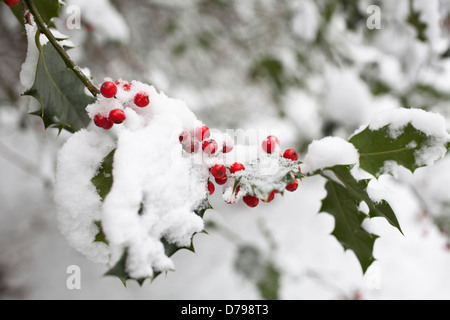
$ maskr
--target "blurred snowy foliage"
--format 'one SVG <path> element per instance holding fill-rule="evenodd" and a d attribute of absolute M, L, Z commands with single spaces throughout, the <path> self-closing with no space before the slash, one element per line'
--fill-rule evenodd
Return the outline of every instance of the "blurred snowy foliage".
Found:
<path fill-rule="evenodd" d="M 164 0 L 93 1 L 69 0 L 61 10 L 62 20 L 55 24 L 62 33 L 72 35 L 71 41 L 79 47 L 70 52 L 80 66 L 88 66 L 98 85 L 105 76 L 147 82 L 173 97 L 185 100 L 201 120 L 218 129 L 256 128 L 277 129 L 283 146 L 297 146 L 302 161 L 310 142 L 331 135 L 346 139 L 381 111 L 399 108 L 419 108 L 440 113 L 450 122 L 450 0 L 436 0 L 319 0 Z M 450 196 L 446 187 L 450 180 L 450 162 L 447 157 L 432 167 L 419 169 L 413 174 L 399 167 L 398 180 L 382 175 L 370 188 L 388 195 L 404 232 L 404 237 L 382 221 L 370 231 L 383 235 L 375 244 L 376 261 L 363 278 L 352 252 L 345 252 L 329 234 L 333 229 L 332 217 L 317 214 L 324 191 L 324 180 L 318 177 L 305 182 L 297 193 L 288 195 L 254 211 L 240 205 L 231 209 L 218 196 L 212 204 L 216 211 L 205 216 L 209 234 L 196 237 L 197 256 L 185 251 L 175 257 L 178 270 L 142 289 L 133 285 L 125 291 L 118 280 L 100 277 L 105 270 L 91 265 L 67 246 L 57 228 L 55 210 L 51 202 L 56 153 L 69 134 L 43 130 L 43 126 L 36 118 L 25 115 L 31 98 L 19 97 L 23 91 L 18 76 L 25 57 L 27 43 L 21 28 L 6 6 L 0 4 L 0 191 L 0 297 L 43 298 L 223 298 L 227 299 L 270 298 L 294 299 L 301 298 L 337 299 L 368 298 L 449 298 L 449 269 Z M 66 286 L 66 267 L 74 263 L 82 268 L 82 291 L 69 291 Z M 366 25 L 369 5 L 380 6 L 381 29 L 369 30 Z M 81 30 L 69 30 L 65 21 L 72 14 L 65 10 L 71 5 L 80 6 Z M 257 266 L 250 271 L 248 264 Z"/>

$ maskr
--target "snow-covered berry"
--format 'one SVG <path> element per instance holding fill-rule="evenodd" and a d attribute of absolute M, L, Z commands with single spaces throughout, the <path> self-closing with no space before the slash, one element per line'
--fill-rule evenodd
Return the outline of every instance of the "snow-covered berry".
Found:
<path fill-rule="evenodd" d="M 189 132 L 187 130 L 183 130 L 180 134 L 179 137 L 179 141 L 184 144 L 185 143 L 189 140 L 190 136 Z"/>
<path fill-rule="evenodd" d="M 109 114 L 109 119 L 116 124 L 121 124 L 126 118 L 125 112 L 123 110 L 119 109 L 113 109 Z"/>
<path fill-rule="evenodd" d="M 273 201 L 275 197 L 275 194 L 280 193 L 276 190 L 273 190 L 269 195 L 267 199 L 263 200 L 262 201 L 266 203 L 269 203 Z"/>
<path fill-rule="evenodd" d="M 211 173 L 213 177 L 220 179 L 222 179 L 226 177 L 226 168 L 224 165 L 220 164 L 216 164 L 211 167 Z"/>
<path fill-rule="evenodd" d="M 228 153 L 232 151 L 234 147 L 234 142 L 231 140 L 225 140 L 223 143 L 222 148 L 222 152 L 224 153 Z"/>
<path fill-rule="evenodd" d="M 116 84 L 110 81 L 107 81 L 103 83 L 100 90 L 102 95 L 107 98 L 113 98 L 117 93 L 117 88 Z"/>
<path fill-rule="evenodd" d="M 132 90 L 131 89 L 132 83 L 127 83 L 122 86 L 124 91 L 128 92 Z"/>
<path fill-rule="evenodd" d="M 188 152 L 193 153 L 198 151 L 199 149 L 199 143 L 195 141 L 191 141 L 191 142 L 185 145 L 186 148 Z"/>
<path fill-rule="evenodd" d="M 267 153 L 270 154 L 274 152 L 276 150 L 280 143 L 278 138 L 274 136 L 269 136 L 263 141 L 262 146 L 263 150 Z"/>
<path fill-rule="evenodd" d="M 207 139 L 203 141 L 202 145 L 202 149 L 206 154 L 210 155 L 215 154 L 218 148 L 218 145 L 216 141 L 212 139 Z"/>
<path fill-rule="evenodd" d="M 228 204 L 234 204 L 238 202 L 239 200 L 237 196 L 240 190 L 240 185 L 238 185 L 232 195 L 231 199 L 228 199 L 224 201 Z"/>
<path fill-rule="evenodd" d="M 269 135 L 267 138 L 272 140 L 275 141 L 276 144 L 279 145 L 280 145 L 280 140 L 278 139 L 279 138 L 273 135 Z"/>
<path fill-rule="evenodd" d="M 149 105 L 150 101 L 149 102 L 149 97 L 146 93 L 142 92 L 138 93 L 137 93 L 134 99 L 134 101 L 135 105 L 141 108 L 143 108 Z"/>
<path fill-rule="evenodd" d="M 259 199 L 256 197 L 249 195 L 243 197 L 243 200 L 246 205 L 252 208 L 257 207 L 259 203 Z"/>
<path fill-rule="evenodd" d="M 297 152 L 293 149 L 288 149 L 284 152 L 283 156 L 284 158 L 289 159 L 293 161 L 297 161 L 299 157 Z"/>
<path fill-rule="evenodd" d="M 296 191 L 299 185 L 298 181 L 296 179 L 295 182 L 293 182 L 286 186 L 286 190 L 292 192 Z"/>
<path fill-rule="evenodd" d="M 244 170 L 245 170 L 245 168 L 243 164 L 241 163 L 235 162 L 237 163 L 233 163 L 230 167 L 230 173 L 233 174 L 239 171 Z"/>
<path fill-rule="evenodd" d="M 210 181 L 208 181 L 208 187 L 207 185 L 208 191 L 210 196 L 214 194 L 215 190 L 215 188 L 214 184 Z"/>
<path fill-rule="evenodd" d="M 114 124 L 109 118 L 100 114 L 96 114 L 98 115 L 95 115 L 94 120 L 95 125 L 106 130 L 110 129 Z"/>
<path fill-rule="evenodd" d="M 210 131 L 208 127 L 204 125 L 203 126 L 196 129 L 195 132 L 195 137 L 197 140 L 202 141 L 210 137 Z"/>

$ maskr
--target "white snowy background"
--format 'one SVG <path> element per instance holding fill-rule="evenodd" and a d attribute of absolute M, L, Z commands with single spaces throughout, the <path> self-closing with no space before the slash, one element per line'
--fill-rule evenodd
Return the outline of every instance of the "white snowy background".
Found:
<path fill-rule="evenodd" d="M 447 51 L 450 45 L 450 0 L 349 1 L 349 7 L 341 6 L 344 1 L 276 0 L 227 1 L 223 0 L 205 1 L 95 1 L 69 0 L 66 4 L 79 6 L 82 17 L 82 29 L 68 31 L 63 24 L 69 13 L 63 13 L 62 21 L 57 24 L 61 32 L 72 35 L 71 41 L 78 47 L 70 53 L 82 67 L 89 67 L 98 84 L 105 77 L 134 79 L 150 83 L 170 96 L 185 100 L 197 117 L 213 128 L 223 129 L 232 128 L 278 130 L 282 148 L 296 147 L 304 160 L 309 142 L 330 135 L 346 138 L 381 111 L 406 106 L 438 112 L 450 121 L 450 62 Z M 251 210 L 243 204 L 227 205 L 218 193 L 210 201 L 215 210 L 206 212 L 205 219 L 222 227 L 195 237 L 196 254 L 182 250 L 173 256 L 176 270 L 141 287 L 130 281 L 126 289 L 118 279 L 103 276 L 105 269 L 89 261 L 70 247 L 59 231 L 53 197 L 56 154 L 70 134 L 43 130 L 39 118 L 24 115 L 33 101 L 18 95 L 24 91 L 18 80 L 20 68 L 25 58 L 26 40 L 14 18 L 2 3 L 1 9 L 0 68 L 0 298 L 48 299 L 261 299 L 251 277 L 238 272 L 235 262 L 240 244 L 252 244 L 273 261 L 281 276 L 279 299 L 450 299 L 450 249 L 445 227 L 450 219 L 450 161 L 448 156 L 429 168 L 418 169 L 414 175 L 399 167 L 396 177 L 382 176 L 375 188 L 384 194 L 398 216 L 404 235 L 381 219 L 372 219 L 366 228 L 381 237 L 375 242 L 374 254 L 377 260 L 364 276 L 354 253 L 345 251 L 331 234 L 334 224 L 332 216 L 318 213 L 325 194 L 323 178 L 306 178 L 297 191 Z M 372 3 L 381 7 L 381 29 L 370 30 L 366 27 L 367 9 Z M 70 264 L 81 267 L 81 290 L 68 290 L 66 283 Z M 269 60 L 272 65 L 283 65 L 282 72 L 269 75 L 262 70 Z M 329 3 L 338 3 L 335 13 L 328 21 L 324 13 L 334 7 Z M 411 22 L 411 13 L 416 13 L 418 23 Z M 421 32 L 419 24 L 427 25 Z"/>

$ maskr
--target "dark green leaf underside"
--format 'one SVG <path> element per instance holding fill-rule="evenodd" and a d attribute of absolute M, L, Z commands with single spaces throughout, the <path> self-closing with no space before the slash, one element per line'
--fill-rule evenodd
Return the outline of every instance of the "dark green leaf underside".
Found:
<path fill-rule="evenodd" d="M 377 236 L 366 231 L 361 227 L 361 223 L 367 216 L 359 210 L 359 201 L 342 185 L 330 179 L 325 186 L 328 195 L 322 201 L 322 206 L 319 212 L 326 212 L 332 215 L 335 219 L 335 227 L 332 233 L 341 244 L 345 250 L 349 249 L 353 251 L 358 259 L 364 274 L 375 259 L 373 256 L 373 247 Z"/>
<path fill-rule="evenodd" d="M 336 166 L 330 169 L 336 176 L 345 186 L 349 194 L 356 200 L 365 202 L 369 208 L 369 215 L 371 218 L 376 217 L 384 217 L 391 225 L 395 227 L 401 232 L 402 232 L 400 225 L 396 216 L 394 212 L 388 203 L 384 200 L 378 202 L 374 202 L 369 196 L 367 192 L 367 188 L 369 181 L 365 179 L 357 181 L 350 172 L 351 166 L 342 165 L 340 166 Z"/>

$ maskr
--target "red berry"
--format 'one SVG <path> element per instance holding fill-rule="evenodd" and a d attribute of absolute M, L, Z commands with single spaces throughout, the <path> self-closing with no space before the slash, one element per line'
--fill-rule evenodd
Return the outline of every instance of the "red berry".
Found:
<path fill-rule="evenodd" d="M 208 181 L 208 191 L 210 196 L 214 194 L 215 190 L 215 188 L 214 184 L 210 181 Z"/>
<path fill-rule="evenodd" d="M 113 98 L 117 93 L 117 88 L 116 84 L 110 81 L 107 81 L 103 83 L 100 90 L 102 95 L 107 98 Z"/>
<path fill-rule="evenodd" d="M 135 105 L 142 108 L 148 106 L 150 102 L 149 100 L 149 96 L 145 93 L 143 92 L 141 92 L 135 95 L 134 101 Z"/>
<path fill-rule="evenodd" d="M 222 178 L 215 178 L 215 182 L 219 185 L 223 185 L 227 182 L 228 178 L 226 177 Z"/>
<path fill-rule="evenodd" d="M 121 124 L 126 118 L 125 113 L 123 110 L 119 109 L 113 109 L 109 114 L 109 119 L 113 122 L 117 124 Z"/>
<path fill-rule="evenodd" d="M 186 145 L 185 146 L 188 152 L 193 153 L 198 151 L 199 149 L 199 143 L 194 141 L 193 140 L 190 144 Z"/>
<path fill-rule="evenodd" d="M 297 161 L 299 157 L 298 158 L 298 153 L 293 149 L 288 149 L 284 152 L 283 156 L 284 158 L 289 159 L 293 161 Z"/>
<path fill-rule="evenodd" d="M 215 164 L 215 165 L 211 167 L 211 173 L 213 177 L 220 179 L 222 179 L 226 177 L 226 168 L 224 165 L 220 164 Z"/>
<path fill-rule="evenodd" d="M 243 199 L 244 203 L 248 205 L 248 206 L 252 208 L 256 207 L 259 203 L 259 199 L 258 198 L 253 196 L 247 195 L 248 196 L 244 196 Z"/>
<path fill-rule="evenodd" d="M 21 1 L 19 0 L 5 0 L 5 4 L 11 7 L 14 6 L 15 6 Z"/>
<path fill-rule="evenodd" d="M 234 191 L 235 196 L 237 196 L 240 190 L 240 186 L 239 184 L 236 188 L 235 193 Z"/>
<path fill-rule="evenodd" d="M 279 145 L 279 140 L 277 137 L 273 136 L 269 136 L 263 141 L 262 146 L 263 150 L 267 153 L 270 154 L 274 152 Z"/>
<path fill-rule="evenodd" d="M 190 136 L 189 132 L 187 130 L 183 130 L 183 132 L 179 135 L 179 139 L 180 143 L 185 143 L 189 140 Z"/>
<path fill-rule="evenodd" d="M 292 192 L 296 191 L 299 185 L 297 180 L 294 181 L 296 182 L 290 183 L 291 184 L 287 185 L 286 190 Z"/>
<path fill-rule="evenodd" d="M 205 153 L 211 155 L 217 152 L 218 146 L 216 141 L 212 139 L 206 139 L 208 140 L 204 140 L 202 144 L 202 148 Z"/>
<path fill-rule="evenodd" d="M 107 130 L 111 128 L 114 124 L 109 118 L 104 116 L 100 114 L 96 114 L 94 118 L 94 123 L 99 127 Z"/>
<path fill-rule="evenodd" d="M 274 140 L 277 145 L 280 145 L 280 141 L 279 141 L 278 137 L 277 137 L 273 135 L 270 135 L 266 138 Z"/>
<path fill-rule="evenodd" d="M 131 83 L 127 83 L 123 85 L 123 87 L 124 91 L 125 91 L 129 92 L 131 89 L 132 84 Z"/>
<path fill-rule="evenodd" d="M 234 147 L 234 145 L 232 141 L 224 141 L 223 144 L 222 149 L 223 153 L 228 153 L 232 151 Z"/>
<path fill-rule="evenodd" d="M 208 127 L 204 125 L 203 126 L 196 129 L 195 132 L 195 137 L 197 140 L 202 141 L 210 137 L 210 131 Z"/>
<path fill-rule="evenodd" d="M 113 123 L 110 119 L 109 121 L 103 128 L 103 129 L 108 130 L 112 128 L 114 124 L 114 121 Z"/>
<path fill-rule="evenodd" d="M 245 170 L 245 168 L 243 164 L 236 162 L 237 163 L 233 163 L 230 167 L 230 171 L 232 175 L 233 174 L 239 171 L 244 170 Z"/>
<path fill-rule="evenodd" d="M 273 190 L 269 195 L 267 199 L 266 200 L 262 200 L 263 202 L 268 203 L 272 202 L 274 200 L 275 196 L 276 193 L 280 193 L 276 190 Z"/>

